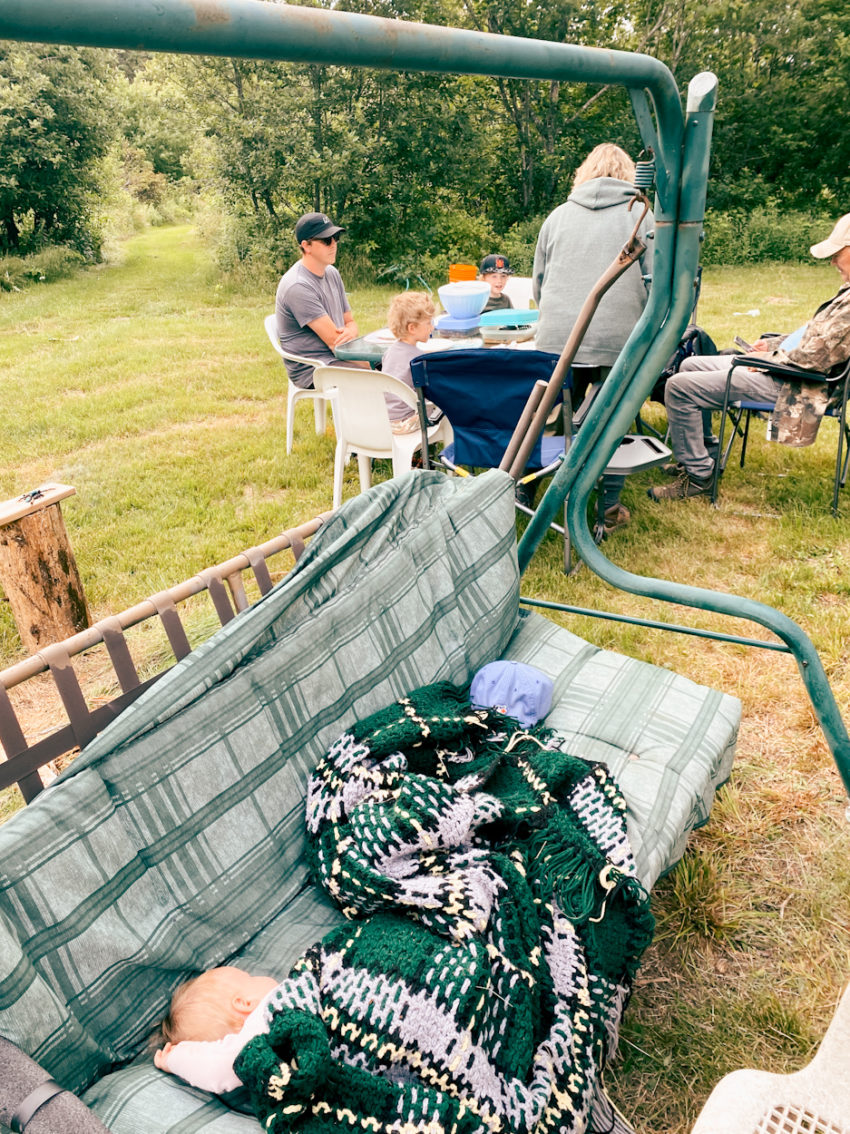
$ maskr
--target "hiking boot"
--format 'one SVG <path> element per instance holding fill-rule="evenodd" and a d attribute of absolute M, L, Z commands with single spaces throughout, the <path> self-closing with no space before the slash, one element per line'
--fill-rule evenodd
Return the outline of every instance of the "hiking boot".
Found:
<path fill-rule="evenodd" d="M 672 484 L 657 486 L 647 490 L 647 496 L 656 501 L 664 499 L 682 499 L 704 495 L 710 495 L 712 490 L 713 473 L 702 479 L 693 476 L 684 469 Z"/>
<path fill-rule="evenodd" d="M 604 510 L 603 538 L 607 538 L 617 531 L 623 528 L 629 524 L 631 518 L 629 510 L 621 504 L 617 503 Z"/>
<path fill-rule="evenodd" d="M 669 462 L 660 466 L 660 470 L 665 476 L 678 477 L 684 470 L 684 465 L 680 462 Z"/>

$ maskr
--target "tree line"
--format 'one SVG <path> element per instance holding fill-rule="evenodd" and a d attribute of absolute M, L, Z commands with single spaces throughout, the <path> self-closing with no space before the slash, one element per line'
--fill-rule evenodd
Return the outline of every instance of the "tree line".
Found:
<path fill-rule="evenodd" d="M 279 268 L 293 259 L 292 222 L 302 211 L 324 210 L 349 228 L 349 268 L 366 274 L 415 275 L 448 258 L 471 258 L 496 246 L 527 260 L 542 218 L 568 195 L 574 169 L 597 141 L 614 141 L 636 156 L 641 144 L 624 91 L 573 84 L 174 56 L 0 44 L 0 252 L 24 255 L 57 243 L 97 259 L 111 209 L 128 196 L 155 209 L 176 192 L 189 193 L 216 218 L 214 230 L 223 264 L 252 259 Z M 334 7 L 370 14 L 556 41 L 643 51 L 666 62 L 683 92 L 694 73 L 712 69 L 720 81 L 709 196 L 709 235 L 732 251 L 746 233 L 751 255 L 764 241 L 747 229 L 760 221 L 764 237 L 804 229 L 800 216 L 835 215 L 850 209 L 850 136 L 846 92 L 850 66 L 850 11 L 844 0 L 632 0 L 618 6 L 566 0 L 341 0 Z"/>

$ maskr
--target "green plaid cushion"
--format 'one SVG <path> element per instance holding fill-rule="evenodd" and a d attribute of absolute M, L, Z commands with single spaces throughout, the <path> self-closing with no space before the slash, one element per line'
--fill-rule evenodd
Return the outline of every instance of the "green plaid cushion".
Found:
<path fill-rule="evenodd" d="M 0 910 L 14 929 L 8 954 L 12 966 L 0 988 L 0 1031 L 32 1054 L 64 1085 L 80 1091 L 110 1064 L 136 1056 L 152 1023 L 164 1013 L 174 987 L 190 972 L 220 963 L 239 950 L 285 910 L 305 885 L 303 803 L 306 775 L 342 729 L 425 681 L 463 681 L 502 650 L 516 623 L 518 590 L 512 483 L 498 472 L 464 483 L 435 472 L 395 479 L 357 498 L 332 518 L 285 582 L 176 667 L 93 742 L 59 782 L 0 829 Z M 305 934 L 296 928 L 297 953 Z"/>
<path fill-rule="evenodd" d="M 628 803 L 628 830 L 639 876 L 648 888 L 683 855 L 689 832 L 707 820 L 716 788 L 730 776 L 741 711 L 740 701 L 664 669 L 591 645 L 537 613 L 523 612 L 516 634 L 506 650 L 506 656 L 538 667 L 554 680 L 553 706 L 546 723 L 565 737 L 567 751 L 608 765 Z"/>
<path fill-rule="evenodd" d="M 518 614 L 512 482 L 497 472 L 464 482 L 421 473 L 382 484 L 337 512 L 289 577 L 261 602 L 188 657 L 93 742 L 60 782 L 0 829 L 0 1031 L 36 1057 L 64 1084 L 80 1091 L 112 1064 L 137 1057 L 149 1026 L 164 1013 L 173 988 L 192 971 L 233 959 L 256 971 L 277 974 L 340 917 L 308 884 L 302 858 L 305 775 L 344 728 L 418 685 L 438 680 L 464 682 L 482 663 L 504 655 L 538 666 L 555 680 L 555 701 L 547 722 L 566 736 L 569 750 L 608 763 L 628 799 L 630 831 L 641 876 L 649 884 L 681 854 L 688 831 L 707 816 L 714 787 L 728 774 L 740 709 L 738 702 L 658 668 L 595 648 L 537 614 Z M 115 1134 L 242 1134 L 256 1129 L 256 1122 L 161 1073 L 144 1057 L 90 1085 L 84 1097 Z"/>
<path fill-rule="evenodd" d="M 190 1087 L 171 1076 L 156 1070 L 149 1058 L 106 1076 L 89 1087 L 81 1097 L 113 1134 L 199 1134 L 258 1134 L 261 1128 L 254 1116 L 232 1110 L 216 1097 Z"/>

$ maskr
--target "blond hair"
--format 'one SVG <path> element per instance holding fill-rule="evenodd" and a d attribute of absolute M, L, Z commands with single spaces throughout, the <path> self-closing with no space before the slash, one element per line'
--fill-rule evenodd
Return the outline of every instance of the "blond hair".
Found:
<path fill-rule="evenodd" d="M 595 147 L 578 168 L 574 176 L 573 189 L 594 178 L 607 177 L 633 182 L 635 174 L 635 164 L 626 152 L 613 143 L 603 143 Z"/>
<path fill-rule="evenodd" d="M 435 311 L 435 306 L 431 297 L 426 292 L 406 291 L 394 297 L 390 304 L 387 319 L 389 329 L 396 338 L 402 338 L 407 334 L 409 324 L 421 322 L 434 317 Z"/>
<path fill-rule="evenodd" d="M 206 1041 L 221 1039 L 226 1035 L 239 1030 L 243 1021 L 233 1010 L 229 990 L 231 971 L 226 966 L 206 971 L 180 985 L 173 994 L 168 1014 L 157 1027 L 150 1039 L 150 1047 L 160 1047 L 167 1043 L 177 1043 L 185 1040 Z"/>

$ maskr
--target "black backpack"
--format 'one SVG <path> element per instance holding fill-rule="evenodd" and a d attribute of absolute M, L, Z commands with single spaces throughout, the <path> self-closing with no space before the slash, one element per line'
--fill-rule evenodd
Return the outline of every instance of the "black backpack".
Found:
<path fill-rule="evenodd" d="M 716 345 L 706 331 L 695 325 L 688 325 L 676 349 L 653 386 L 649 396 L 650 400 L 664 403 L 664 391 L 667 379 L 677 372 L 685 359 L 693 355 L 714 355 L 718 353 Z"/>

